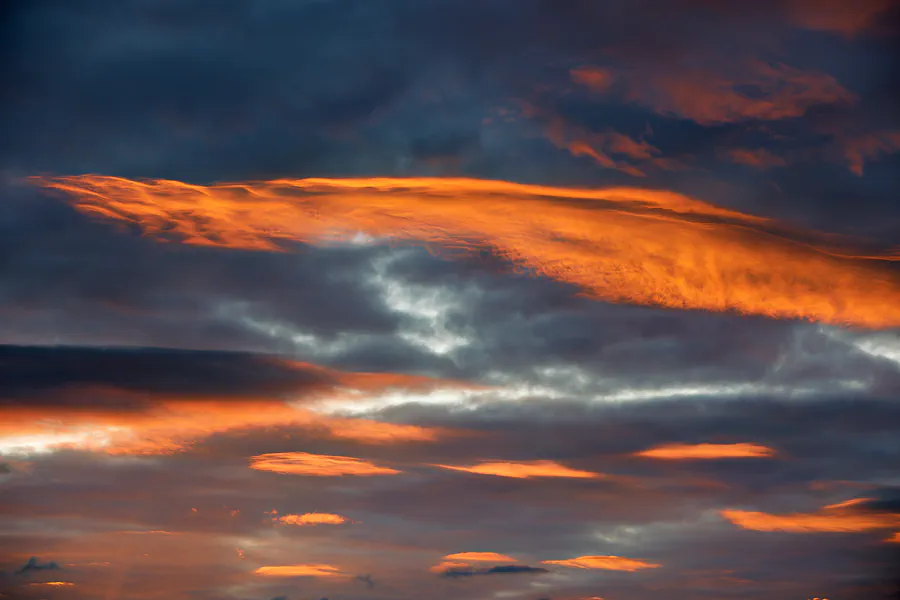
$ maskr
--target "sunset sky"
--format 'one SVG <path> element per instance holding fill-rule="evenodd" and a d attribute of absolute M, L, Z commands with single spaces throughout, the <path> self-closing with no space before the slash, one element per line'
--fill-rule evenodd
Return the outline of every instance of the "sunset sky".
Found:
<path fill-rule="evenodd" d="M 900 589 L 900 80 L 900 1 L 882 0 L 26 0 L 0 6 L 0 600 L 877 600 Z"/>

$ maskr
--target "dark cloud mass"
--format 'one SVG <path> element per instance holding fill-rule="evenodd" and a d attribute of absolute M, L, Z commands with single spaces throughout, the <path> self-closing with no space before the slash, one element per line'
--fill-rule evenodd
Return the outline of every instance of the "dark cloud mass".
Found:
<path fill-rule="evenodd" d="M 200 0 L 34 0 L 0 3 L 0 584 L 0 599 L 29 600 L 551 600 L 799 600 L 872 600 L 897 596 L 900 548 L 900 332 L 894 327 L 900 277 L 900 179 L 900 4 L 895 0 L 762 0 L 752 3 L 693 0 Z M 540 185 L 528 191 L 483 180 Z"/>

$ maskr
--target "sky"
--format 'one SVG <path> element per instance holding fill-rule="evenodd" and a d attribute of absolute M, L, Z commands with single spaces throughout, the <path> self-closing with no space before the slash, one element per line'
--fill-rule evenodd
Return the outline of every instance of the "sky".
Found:
<path fill-rule="evenodd" d="M 18 600 L 876 600 L 900 590 L 900 11 L 896 0 L 367 0 L 13 0 L 0 6 L 0 532 L 0 598 Z"/>

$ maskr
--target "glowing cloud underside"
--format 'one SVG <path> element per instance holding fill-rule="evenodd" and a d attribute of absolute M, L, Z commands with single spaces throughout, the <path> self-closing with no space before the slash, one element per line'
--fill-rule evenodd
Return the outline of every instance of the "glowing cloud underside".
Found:
<path fill-rule="evenodd" d="M 693 445 L 683 444 L 673 444 L 656 447 L 636 453 L 637 456 L 667 460 L 695 460 L 733 458 L 767 458 L 775 456 L 775 451 L 765 446 L 747 443 L 725 444 L 713 444 L 706 443 Z"/>
<path fill-rule="evenodd" d="M 499 462 L 486 462 L 471 466 L 434 465 L 441 468 L 483 475 L 489 475 L 503 477 L 524 479 L 542 477 L 590 479 L 602 477 L 600 474 L 591 472 L 572 469 L 552 461 L 523 461 L 519 462 L 503 461 Z"/>
<path fill-rule="evenodd" d="M 321 243 L 333 239 L 350 239 L 359 233 L 464 250 L 487 248 L 527 270 L 578 286 L 586 295 L 600 300 L 682 309 L 725 311 L 878 328 L 900 325 L 900 279 L 896 267 L 897 253 L 867 251 L 837 237 L 796 230 L 763 218 L 744 215 L 671 192 L 628 188 L 574 189 L 469 179 L 412 178 L 406 179 L 303 179 L 200 186 L 165 180 L 138 181 L 102 176 L 32 178 L 33 183 L 68 193 L 79 210 L 111 220 L 135 224 L 148 234 L 191 244 L 274 251 L 283 249 L 283 242 Z"/>
<path fill-rule="evenodd" d="M 283 452 L 258 455 L 251 458 L 250 467 L 255 470 L 268 471 L 279 473 L 312 476 L 336 476 L 353 475 L 360 476 L 391 475 L 401 473 L 397 470 L 379 466 L 365 460 L 351 457 L 320 455 L 298 452 Z"/>
<path fill-rule="evenodd" d="M 645 569 L 657 568 L 662 565 L 647 562 L 640 560 L 608 555 L 606 556 L 584 556 L 571 559 L 561 560 L 550 560 L 542 561 L 543 564 L 547 564 L 574 568 L 607 570 L 632 572 Z"/>

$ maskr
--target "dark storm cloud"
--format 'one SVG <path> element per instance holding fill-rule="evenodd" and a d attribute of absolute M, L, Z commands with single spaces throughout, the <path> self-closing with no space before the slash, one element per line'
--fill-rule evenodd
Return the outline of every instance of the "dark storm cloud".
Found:
<path fill-rule="evenodd" d="M 450 578 L 455 578 L 494 575 L 515 574 L 522 574 L 531 575 L 548 573 L 549 571 L 543 568 L 524 565 L 500 565 L 491 567 L 479 569 L 475 568 L 451 568 L 441 573 L 441 577 Z"/>
<path fill-rule="evenodd" d="M 59 570 L 60 566 L 56 562 L 52 561 L 41 563 L 38 558 L 33 556 L 26 563 L 15 572 L 16 575 L 22 575 L 34 571 Z"/>
<path fill-rule="evenodd" d="M 0 397 L 4 403 L 24 404 L 30 407 L 42 405 L 66 405 L 70 399 L 60 393 L 79 387 L 90 389 L 112 388 L 118 390 L 177 397 L 221 399 L 231 397 L 241 399 L 258 394 L 263 396 L 314 389 L 334 382 L 327 374 L 313 368 L 292 367 L 267 357 L 240 353 L 162 349 L 0 346 Z"/>

